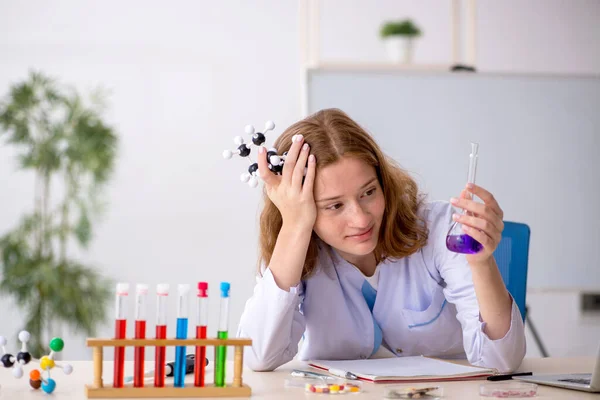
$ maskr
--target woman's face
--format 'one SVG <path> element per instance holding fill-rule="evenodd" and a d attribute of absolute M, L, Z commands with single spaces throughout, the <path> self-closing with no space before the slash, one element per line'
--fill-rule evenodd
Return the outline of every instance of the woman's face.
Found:
<path fill-rule="evenodd" d="M 317 209 L 317 216 L 314 228 L 315 233 L 325 242 L 337 250 L 340 255 L 349 262 L 356 264 L 370 256 L 374 250 L 377 244 L 385 207 L 383 192 L 377 177 L 375 168 L 361 160 L 354 158 L 344 157 L 337 162 L 317 170 L 314 192 Z"/>

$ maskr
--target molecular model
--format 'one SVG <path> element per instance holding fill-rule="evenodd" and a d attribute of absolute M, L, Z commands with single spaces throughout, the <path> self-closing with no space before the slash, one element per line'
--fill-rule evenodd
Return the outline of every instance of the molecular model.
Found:
<path fill-rule="evenodd" d="M 20 379 L 23 375 L 23 366 L 33 361 L 39 363 L 41 371 L 46 373 L 48 377 L 44 378 L 39 370 L 33 369 L 30 373 L 30 386 L 34 389 L 41 389 L 48 394 L 52 393 L 56 387 L 56 382 L 50 376 L 50 370 L 55 367 L 61 368 L 66 375 L 70 375 L 73 370 L 72 366 L 68 364 L 62 366 L 54 362 L 54 355 L 62 350 L 64 346 L 64 341 L 60 338 L 53 338 L 50 342 L 49 346 L 51 350 L 49 356 L 44 356 L 39 360 L 33 359 L 27 348 L 27 343 L 30 338 L 30 333 L 26 331 L 21 331 L 18 336 L 19 340 L 22 344 L 21 350 L 16 357 L 6 352 L 7 339 L 0 335 L 0 347 L 2 352 L 2 356 L 0 362 L 5 368 L 12 368 L 12 373 L 15 378 Z"/>
<path fill-rule="evenodd" d="M 249 184 L 249 186 L 255 188 L 258 184 L 258 178 L 257 174 L 258 168 L 258 163 L 254 162 L 251 157 L 251 149 L 252 145 L 257 146 L 261 146 L 266 140 L 265 134 L 276 127 L 273 121 L 266 121 L 264 132 L 256 132 L 252 125 L 245 126 L 245 133 L 251 136 L 251 143 L 244 143 L 243 136 L 236 136 L 233 141 L 238 147 L 234 150 L 225 150 L 222 156 L 226 159 L 231 159 L 234 154 L 238 154 L 240 156 L 248 159 L 250 164 L 247 171 L 240 176 L 241 181 Z M 287 152 L 280 156 L 275 148 L 272 148 L 267 151 L 267 160 L 269 169 L 276 174 L 281 174 Z"/>

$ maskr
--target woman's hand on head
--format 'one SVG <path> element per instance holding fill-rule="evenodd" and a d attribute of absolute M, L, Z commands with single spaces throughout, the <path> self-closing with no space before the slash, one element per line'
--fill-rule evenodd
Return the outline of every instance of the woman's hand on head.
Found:
<path fill-rule="evenodd" d="M 464 232 L 482 244 L 483 248 L 479 253 L 465 256 L 470 265 L 482 263 L 489 261 L 501 240 L 504 227 L 503 219 L 504 215 L 502 210 L 494 197 L 490 192 L 479 186 L 470 183 L 461 193 L 460 198 L 456 199 L 451 199 L 452 204 L 469 212 L 465 214 L 453 214 L 453 220 L 462 224 Z M 472 198 L 472 195 L 479 197 L 484 203 L 475 202 Z"/>
<path fill-rule="evenodd" d="M 258 163 L 260 176 L 265 183 L 266 193 L 282 215 L 283 223 L 287 225 L 312 228 L 315 222 L 317 212 L 313 194 L 314 183 L 316 171 L 316 160 L 314 155 L 310 155 L 310 146 L 304 142 L 302 135 L 296 135 L 285 159 L 282 175 L 276 175 L 269 169 L 266 157 L 266 151 L 264 147 L 259 148 Z M 304 176 L 305 165 L 307 169 Z"/>

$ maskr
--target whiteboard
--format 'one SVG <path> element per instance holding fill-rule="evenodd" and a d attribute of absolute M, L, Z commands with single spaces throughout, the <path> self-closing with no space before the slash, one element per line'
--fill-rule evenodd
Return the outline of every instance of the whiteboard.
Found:
<path fill-rule="evenodd" d="M 413 175 L 429 198 L 445 200 L 458 195 L 467 178 L 470 140 L 480 143 L 477 182 L 494 193 L 505 213 L 505 220 L 527 223 L 531 229 L 528 287 L 537 288 L 600 289 L 600 79 L 595 77 L 529 76 L 441 72 L 356 71 L 312 70 L 308 72 L 308 112 L 335 106 L 345 111 L 373 135 L 385 152 Z"/>

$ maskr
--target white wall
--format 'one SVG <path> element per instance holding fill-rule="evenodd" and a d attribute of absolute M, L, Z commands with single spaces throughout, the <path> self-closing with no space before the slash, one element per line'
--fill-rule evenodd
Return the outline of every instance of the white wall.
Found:
<path fill-rule="evenodd" d="M 600 74 L 600 22 L 600 3 L 596 0 L 526 0 L 477 0 L 476 45 L 477 67 L 482 71 L 582 74 Z M 423 36 L 416 43 L 414 58 L 415 63 L 428 64 L 449 64 L 452 60 L 452 47 L 451 0 L 378 0 L 375 5 L 366 6 L 365 0 L 329 0 L 320 2 L 320 41 L 319 56 L 322 61 L 339 61 L 383 62 L 387 61 L 384 45 L 377 34 L 383 21 L 410 17 L 423 30 Z"/>
<path fill-rule="evenodd" d="M 222 150 L 234 147 L 233 136 L 243 134 L 244 125 L 251 123 L 262 129 L 266 120 L 273 119 L 278 127 L 267 143 L 299 117 L 300 109 L 297 3 L 292 2 L 126 1 L 109 0 L 101 2 L 55 1 L 1 1 L 0 11 L 0 93 L 6 93 L 10 83 L 23 79 L 29 68 L 37 68 L 84 89 L 100 84 L 111 90 L 109 120 L 119 132 L 120 149 L 115 176 L 107 191 L 109 208 L 104 220 L 96 225 L 96 235 L 90 250 L 82 258 L 116 280 L 154 284 L 164 281 L 173 284 L 207 280 L 211 286 L 211 326 L 216 329 L 218 308 L 218 283 L 223 280 L 232 282 L 231 327 L 235 329 L 245 301 L 251 294 L 254 281 L 259 192 L 239 182 L 239 175 L 248 167 L 244 159 L 222 160 Z M 15 164 L 8 149 L 0 149 L 0 233 L 16 225 L 20 214 L 32 205 L 33 183 L 30 176 L 13 172 Z M 0 305 L 1 332 L 13 332 L 19 328 L 17 315 L 4 301 Z M 84 357 L 82 341 L 67 338 L 64 356 L 70 358 Z M 113 332 L 108 325 L 99 334 L 108 338 Z"/>
<path fill-rule="evenodd" d="M 521 71 L 537 73 L 600 74 L 600 2 L 596 0 L 529 0 L 525 1 L 515 0 L 496 1 L 492 0 L 479 0 L 478 5 L 478 21 L 477 25 L 478 37 L 478 65 L 482 71 Z"/>
<path fill-rule="evenodd" d="M 221 280 L 232 281 L 231 328 L 236 327 L 245 299 L 251 296 L 256 254 L 256 220 L 260 194 L 239 183 L 238 176 L 245 166 L 242 160 L 222 161 L 221 151 L 233 145 L 232 140 L 248 122 L 260 128 L 266 119 L 274 119 L 278 126 L 275 135 L 300 117 L 300 76 L 298 3 L 290 1 L 140 1 L 81 2 L 70 0 L 41 2 L 0 0 L 0 94 L 5 94 L 10 84 L 24 78 L 29 67 L 43 70 L 83 90 L 101 84 L 112 91 L 108 118 L 120 132 L 120 152 L 115 177 L 107 191 L 109 211 L 97 229 L 90 251 L 81 257 L 114 279 L 151 284 L 208 281 L 213 289 L 210 325 L 216 327 L 216 287 Z M 342 59 L 383 60 L 386 54 L 376 35 L 383 17 L 413 15 L 423 23 L 426 35 L 416 52 L 418 62 L 447 62 L 450 56 L 449 2 L 383 1 L 378 2 L 329 0 L 323 4 L 322 54 Z M 598 2 L 588 1 L 580 12 L 566 12 L 567 2 L 536 0 L 536 4 L 555 19 L 567 18 L 570 35 L 556 33 L 564 24 L 536 22 L 539 41 L 547 28 L 552 28 L 554 43 L 547 51 L 544 61 L 531 48 L 537 44 L 514 35 L 501 51 L 487 52 L 480 47 L 481 66 L 490 69 L 524 69 L 567 72 L 600 72 L 597 47 L 588 46 L 581 36 L 599 37 L 593 26 L 576 29 L 580 20 L 598 14 Z M 0 146 L 0 234 L 11 228 L 32 204 L 32 182 L 29 174 L 15 173 L 11 150 Z M 503 27 L 519 4 L 480 1 L 480 14 L 487 17 L 482 38 L 504 39 Z M 21 317 L 8 300 L 0 301 L 0 325 L 3 332 L 16 332 Z M 76 359 L 89 357 L 81 339 L 65 331 L 67 343 L 63 358 Z M 563 56 L 576 46 L 586 46 L 575 59 Z M 101 329 L 99 336 L 112 335 L 110 323 Z M 538 16 L 535 6 L 524 6 L 531 18 Z M 532 24 L 528 19 L 519 22 L 521 32 Z"/>
<path fill-rule="evenodd" d="M 528 290 L 527 299 L 530 320 L 540 336 L 542 342 L 550 356 L 559 357 L 593 356 L 597 354 L 597 350 L 600 345 L 600 312 L 581 312 L 580 307 L 581 298 L 580 294 L 571 290 L 549 289 Z M 527 357 L 540 357 L 541 353 L 534 339 L 531 329 L 526 324 L 527 352 Z"/>
<path fill-rule="evenodd" d="M 448 64 L 452 56 L 451 17 L 451 0 L 425 0 L 421 1 L 407 0 L 379 0 L 373 5 L 367 6 L 365 0 L 327 0 L 319 2 L 320 24 L 320 40 L 319 57 L 324 61 L 346 61 L 379 62 L 387 61 L 384 45 L 379 36 L 379 29 L 384 21 L 400 19 L 410 17 L 422 30 L 424 34 L 415 48 L 415 63 L 434 64 Z"/>

